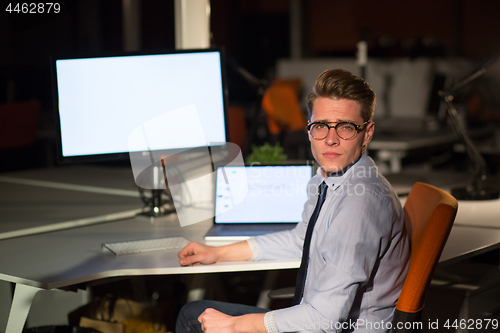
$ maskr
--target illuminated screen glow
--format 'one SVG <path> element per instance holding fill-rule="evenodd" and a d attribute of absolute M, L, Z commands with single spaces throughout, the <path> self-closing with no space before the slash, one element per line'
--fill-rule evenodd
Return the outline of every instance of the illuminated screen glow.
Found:
<path fill-rule="evenodd" d="M 129 147 L 135 146 L 128 141 L 133 131 L 154 119 L 161 119 L 164 124 L 157 124 L 159 131 L 164 126 L 166 134 L 175 132 L 171 139 L 165 139 L 155 143 L 154 149 L 167 149 L 190 148 L 200 146 L 200 140 L 188 140 L 190 136 L 196 136 L 189 129 L 199 130 L 199 126 L 189 126 L 194 111 L 199 119 L 194 123 L 202 125 L 203 132 L 200 137 L 210 143 L 214 142 L 221 143 L 226 142 L 224 111 L 224 94 L 221 70 L 221 55 L 219 51 L 208 50 L 204 52 L 193 52 L 149 55 L 136 55 L 56 60 L 57 97 L 62 157 L 123 153 L 130 152 Z M 178 110 L 190 110 L 189 117 Z"/>

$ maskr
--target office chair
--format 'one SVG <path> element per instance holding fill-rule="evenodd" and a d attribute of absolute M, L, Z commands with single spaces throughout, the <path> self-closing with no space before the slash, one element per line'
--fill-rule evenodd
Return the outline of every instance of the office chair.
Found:
<path fill-rule="evenodd" d="M 405 323 L 412 323 L 419 322 L 427 293 L 433 274 L 452 227 L 458 208 L 458 201 L 448 193 L 431 185 L 418 182 L 413 185 L 404 206 L 404 214 L 406 227 L 411 227 L 411 250 L 410 267 L 397 303 L 393 321 L 393 332 L 420 332 L 418 324 L 405 326 Z M 399 324 L 403 328 L 398 328 Z"/>
<path fill-rule="evenodd" d="M 297 88 L 298 83 L 294 80 L 279 79 L 275 79 L 263 95 L 262 103 L 262 107 L 266 114 L 266 117 L 268 129 L 271 135 L 278 135 L 284 132 L 303 131 L 306 125 L 306 121 L 299 102 Z"/>
<path fill-rule="evenodd" d="M 305 129 L 306 123 L 306 119 L 298 98 L 301 83 L 300 80 L 288 79 L 275 79 L 265 92 L 262 99 L 261 106 L 266 116 L 266 123 L 270 136 L 271 142 L 281 141 L 286 154 L 292 159 L 306 159 L 309 145 Z"/>
<path fill-rule="evenodd" d="M 422 311 L 429 286 L 438 261 L 452 227 L 458 208 L 458 203 L 456 199 L 445 191 L 424 183 L 418 182 L 413 185 L 404 205 L 404 217 L 406 227 L 411 230 L 411 250 L 410 265 L 396 308 L 393 320 L 393 333 L 411 333 L 420 331 L 419 324 L 412 324 L 420 321 Z M 280 299 L 293 297 L 293 288 L 282 288 L 269 293 L 270 299 Z"/>

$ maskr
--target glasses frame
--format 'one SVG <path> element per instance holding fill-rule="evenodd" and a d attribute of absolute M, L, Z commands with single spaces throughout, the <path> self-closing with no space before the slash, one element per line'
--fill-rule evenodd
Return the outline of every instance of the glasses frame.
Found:
<path fill-rule="evenodd" d="M 338 137 L 344 140 L 350 140 L 354 138 L 360 130 L 358 129 L 363 126 L 368 124 L 372 121 L 371 120 L 359 125 L 358 125 L 352 122 L 340 122 L 335 125 L 329 125 L 328 123 L 324 122 L 315 122 L 309 123 L 306 127 L 306 129 L 310 132 L 312 137 L 317 140 L 322 140 L 328 137 L 331 128 L 334 128 L 336 133 Z M 312 135 L 311 131 L 311 127 L 318 124 L 322 124 L 328 127 L 328 131 L 325 137 L 321 138 L 317 138 Z M 339 135 L 338 130 L 338 126 L 342 125 L 346 125 L 345 124 L 353 125 L 355 127 L 355 131 L 352 137 L 348 138 L 345 138 Z"/>

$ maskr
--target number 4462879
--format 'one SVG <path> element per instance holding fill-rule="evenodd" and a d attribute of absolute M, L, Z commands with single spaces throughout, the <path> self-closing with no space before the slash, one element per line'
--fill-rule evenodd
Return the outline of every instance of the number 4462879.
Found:
<path fill-rule="evenodd" d="M 61 11 L 61 7 L 60 3 L 55 3 L 48 2 L 44 3 L 8 3 L 7 7 L 6 7 L 5 11 L 11 14 L 31 14 L 58 13 Z"/>
<path fill-rule="evenodd" d="M 498 319 L 459 319 L 461 320 L 456 319 L 452 321 L 448 319 L 443 326 L 447 329 L 476 329 L 478 330 L 492 328 L 496 330 L 499 328 L 499 323 Z"/>

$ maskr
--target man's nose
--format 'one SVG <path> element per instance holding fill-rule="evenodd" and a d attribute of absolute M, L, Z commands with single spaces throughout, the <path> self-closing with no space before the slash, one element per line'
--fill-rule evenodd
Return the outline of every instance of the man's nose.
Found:
<path fill-rule="evenodd" d="M 325 139 L 325 144 L 329 145 L 330 146 L 338 145 L 340 142 L 340 138 L 337 133 L 335 129 L 336 128 L 330 128 L 329 132 L 326 138 Z"/>

